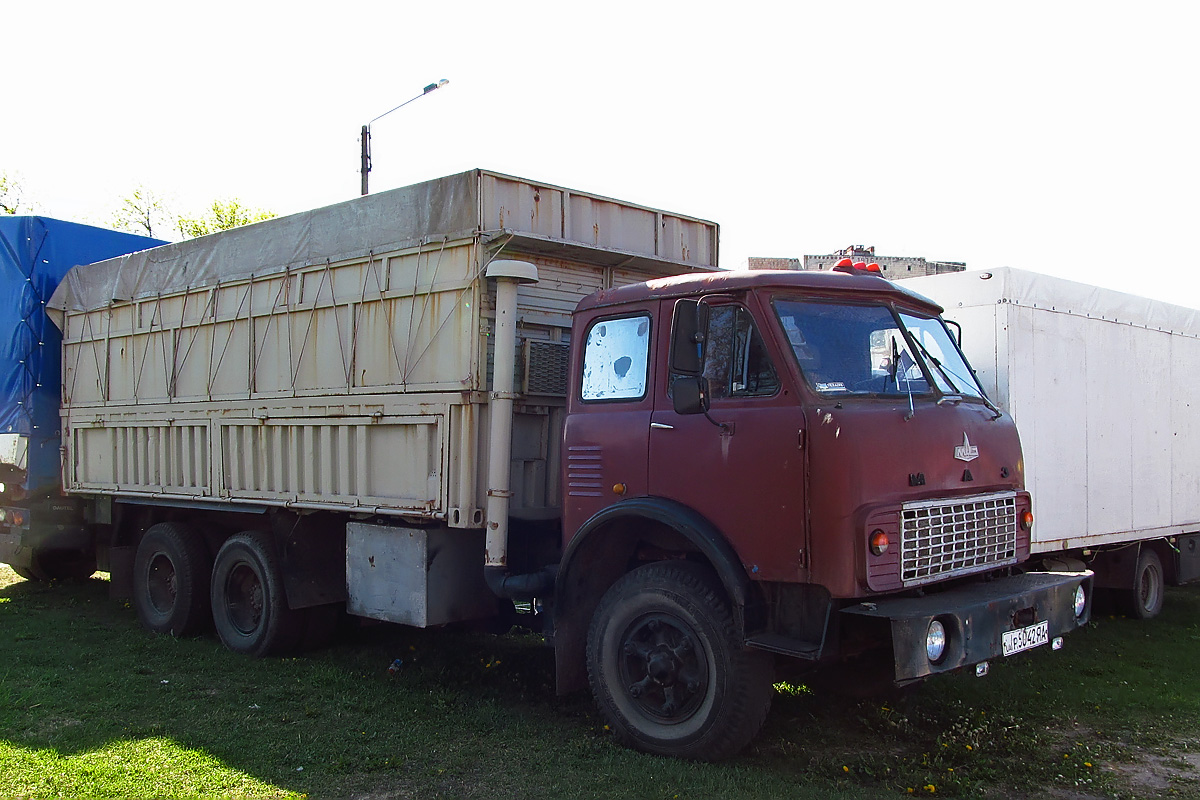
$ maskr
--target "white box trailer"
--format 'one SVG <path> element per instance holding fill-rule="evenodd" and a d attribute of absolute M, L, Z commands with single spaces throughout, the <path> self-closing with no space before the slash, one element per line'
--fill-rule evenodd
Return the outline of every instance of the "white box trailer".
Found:
<path fill-rule="evenodd" d="M 947 319 L 962 326 L 962 346 L 990 398 L 1014 417 L 1021 435 L 1027 486 L 1033 495 L 1035 520 L 1030 550 L 1046 555 L 1083 557 L 1097 572 L 1098 586 L 1133 587 L 1143 602 L 1142 614 L 1155 611 L 1162 595 L 1146 572 L 1156 556 L 1168 581 L 1181 582 L 1200 576 L 1200 318 L 1200 311 L 1032 272 L 1003 268 L 912 278 L 902 284 L 942 304 Z"/>

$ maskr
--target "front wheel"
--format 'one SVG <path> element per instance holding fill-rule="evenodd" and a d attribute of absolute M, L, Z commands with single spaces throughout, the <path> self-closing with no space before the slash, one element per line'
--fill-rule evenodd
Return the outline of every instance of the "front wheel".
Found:
<path fill-rule="evenodd" d="M 716 579 L 708 569 L 684 562 L 658 562 L 633 570 L 614 584 L 603 597 L 589 629 L 587 655 L 589 679 L 595 699 L 619 741 L 643 752 L 699 760 L 716 760 L 734 755 L 751 741 L 765 721 L 772 695 L 773 658 L 765 652 L 747 649 L 735 634 L 733 614 Z"/>
<path fill-rule="evenodd" d="M 282 654 L 296 649 L 303 633 L 303 615 L 289 608 L 274 548 L 268 536 L 258 532 L 244 532 L 231 537 L 221 546 L 214 563 L 211 584 L 211 608 L 215 628 L 222 643 L 235 652 L 257 656 Z"/>

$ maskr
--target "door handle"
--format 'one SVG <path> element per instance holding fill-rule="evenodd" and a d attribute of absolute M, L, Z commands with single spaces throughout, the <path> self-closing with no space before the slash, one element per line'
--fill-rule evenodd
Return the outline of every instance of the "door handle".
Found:
<path fill-rule="evenodd" d="M 652 422 L 650 427 L 653 429 L 674 430 L 673 426 L 667 424 L 656 422 Z"/>

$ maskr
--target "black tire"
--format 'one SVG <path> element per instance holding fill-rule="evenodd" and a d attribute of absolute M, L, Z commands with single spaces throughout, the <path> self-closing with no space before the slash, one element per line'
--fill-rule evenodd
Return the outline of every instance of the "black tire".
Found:
<path fill-rule="evenodd" d="M 211 621 L 209 606 L 209 586 L 211 558 L 204 542 L 183 525 L 168 522 L 153 525 L 144 534 L 136 550 L 133 575 L 133 600 L 141 625 L 152 632 L 180 637 L 202 634 L 209 628 Z"/>
<path fill-rule="evenodd" d="M 1165 585 L 1164 571 L 1159 557 L 1155 551 L 1148 547 L 1143 547 L 1140 553 L 1128 599 L 1128 604 L 1131 615 L 1140 619 L 1152 619 L 1160 613 L 1164 599 Z"/>
<path fill-rule="evenodd" d="M 709 569 L 684 562 L 660 562 L 638 568 L 618 580 L 602 598 L 589 629 L 587 648 L 588 675 L 594 697 L 619 742 L 644 752 L 696 760 L 717 760 L 735 755 L 753 739 L 765 721 L 773 694 L 773 658 L 768 653 L 747 649 L 735 634 L 734 618 L 720 585 Z"/>
<path fill-rule="evenodd" d="M 281 574 L 271 540 L 265 533 L 245 532 L 229 538 L 221 547 L 216 557 L 211 580 L 211 609 L 217 634 L 224 645 L 235 652 L 256 656 L 278 655 L 294 651 L 299 645 L 304 632 L 304 615 L 289 608 Z"/>

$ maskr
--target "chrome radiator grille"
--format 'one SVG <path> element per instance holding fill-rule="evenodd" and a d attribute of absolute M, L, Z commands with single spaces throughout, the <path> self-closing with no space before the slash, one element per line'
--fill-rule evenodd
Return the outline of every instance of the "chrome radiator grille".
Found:
<path fill-rule="evenodd" d="M 938 500 L 907 503 L 901 508 L 900 537 L 901 577 L 903 585 L 911 586 L 1016 562 L 1016 493 L 1007 492 L 959 499 L 952 502 Z"/>

